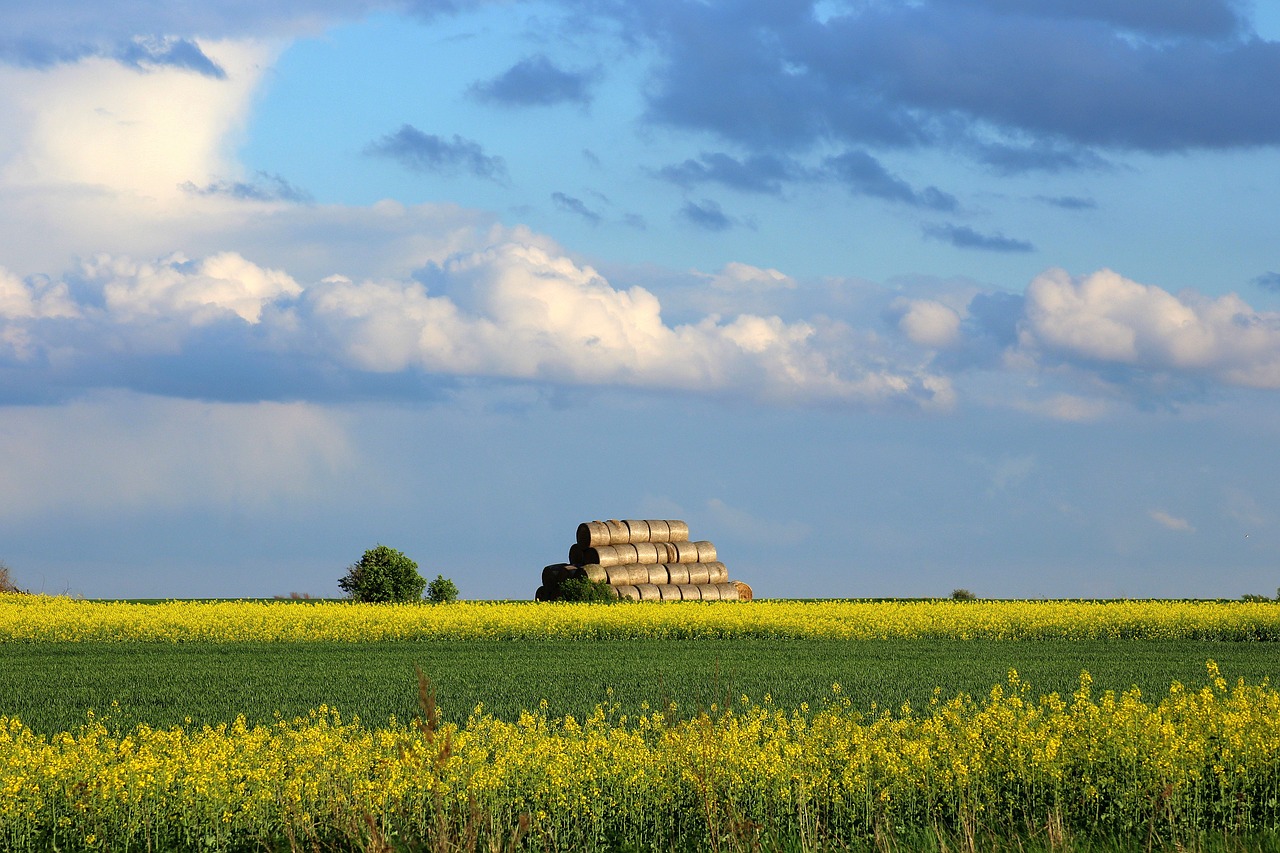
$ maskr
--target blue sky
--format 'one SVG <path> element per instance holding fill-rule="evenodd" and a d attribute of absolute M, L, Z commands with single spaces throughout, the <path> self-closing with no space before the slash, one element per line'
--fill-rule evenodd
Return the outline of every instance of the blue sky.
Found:
<path fill-rule="evenodd" d="M 92 597 L 334 595 L 343 570 L 376 542 L 397 547 L 474 598 L 531 598 L 543 565 L 563 559 L 578 521 L 608 517 L 680 517 L 762 596 L 933 596 L 963 587 L 990 597 L 1236 597 L 1280 587 L 1280 397 L 1280 6 L 1227 0 L 919 0 L 915 2 L 317 2 L 99 5 L 66 0 L 0 11 L 0 553 L 23 586 Z"/>

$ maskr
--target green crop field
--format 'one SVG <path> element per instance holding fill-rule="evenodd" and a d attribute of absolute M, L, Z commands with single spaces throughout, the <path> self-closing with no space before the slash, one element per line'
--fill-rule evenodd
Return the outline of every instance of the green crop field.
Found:
<path fill-rule="evenodd" d="M 242 713 L 252 722 L 270 722 L 277 713 L 289 719 L 324 704 L 373 724 L 417 713 L 417 666 L 435 683 L 445 719 L 463 722 L 478 702 L 498 718 L 510 720 L 545 699 L 549 715 L 586 717 L 598 702 L 615 701 L 628 713 L 673 702 L 690 713 L 746 695 L 785 708 L 821 704 L 837 681 L 857 708 L 924 706 L 938 687 L 944 700 L 962 692 L 981 697 L 1015 668 L 1036 694 L 1073 692 L 1083 669 L 1093 675 L 1095 691 L 1136 687 L 1153 699 L 1165 694 L 1173 680 L 1195 687 L 1206 683 L 1206 660 L 1216 660 L 1227 680 L 1280 682 L 1280 651 L 1271 643 L 1140 640 L 928 640 L 729 639 L 723 640 L 599 640 L 249 643 L 43 642 L 5 644 L 0 677 L 0 713 L 15 715 L 35 731 L 50 734 L 82 724 L 90 708 L 125 729 L 141 722 L 156 726 L 229 722 Z"/>

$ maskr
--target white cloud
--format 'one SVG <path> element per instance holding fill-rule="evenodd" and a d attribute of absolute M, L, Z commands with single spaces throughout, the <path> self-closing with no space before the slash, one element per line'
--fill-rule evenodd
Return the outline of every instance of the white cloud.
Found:
<path fill-rule="evenodd" d="M 706 276 L 711 287 L 728 292 L 752 292 L 796 289 L 797 285 L 794 279 L 778 270 L 770 268 L 762 268 L 739 262 L 729 262 L 716 274 Z"/>
<path fill-rule="evenodd" d="M 70 295 L 66 283 L 54 282 L 43 279 L 32 282 L 25 282 L 0 267 L 0 318 L 19 319 L 74 317 L 80 314 Z"/>
<path fill-rule="evenodd" d="M 913 342 L 922 346 L 938 349 L 950 347 L 960 340 L 961 316 L 956 310 L 936 300 L 899 298 L 891 305 L 891 309 L 901 312 L 898 322 L 899 329 Z"/>
<path fill-rule="evenodd" d="M 134 394 L 112 393 L 51 407 L 0 407 L 0 430 L 6 437 L 0 445 L 0 517 L 14 521 L 54 511 L 123 514 L 164 506 L 174 509 L 223 506 L 276 507 L 281 500 L 313 500 L 335 471 L 345 471 L 354 464 L 345 429 L 336 416 L 306 403 L 227 404 L 166 399 Z"/>
<path fill-rule="evenodd" d="M 1111 405 L 1104 400 L 1065 393 L 1056 393 L 1044 399 L 1036 400 L 1022 400 L 1014 402 L 1014 408 L 1058 420 L 1081 423 L 1096 421 L 1105 416 L 1111 409 Z"/>
<path fill-rule="evenodd" d="M 1027 290 L 1025 313 L 1020 329 L 1020 347 L 1086 363 L 1116 363 L 1157 371 L 1176 371 L 1209 375 L 1229 384 L 1263 388 L 1280 388 L 1280 313 L 1255 311 L 1234 293 L 1213 299 L 1190 291 L 1175 295 L 1155 286 L 1136 283 L 1106 269 L 1075 280 L 1062 270 L 1048 270 L 1033 280 Z"/>
<path fill-rule="evenodd" d="M 1173 516 L 1162 510 L 1155 509 L 1148 512 L 1150 518 L 1163 527 L 1169 530 L 1179 532 L 1194 532 L 1195 528 L 1185 519 Z"/>
<path fill-rule="evenodd" d="M 231 252 L 226 252 L 192 263 L 179 255 L 154 263 L 138 263 L 130 259 L 101 256 L 84 265 L 83 275 L 101 287 L 107 309 L 117 321 L 127 322 L 149 317 L 187 316 L 197 326 L 233 313 L 249 323 L 258 323 L 265 304 L 300 294 L 303 289 L 283 271 L 262 268 Z"/>

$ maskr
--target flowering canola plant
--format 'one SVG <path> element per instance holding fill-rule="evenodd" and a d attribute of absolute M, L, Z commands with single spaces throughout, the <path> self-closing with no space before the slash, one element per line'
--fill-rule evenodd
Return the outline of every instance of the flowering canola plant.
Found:
<path fill-rule="evenodd" d="M 930 638 L 945 639 L 1165 639 L 1280 640 L 1280 607 L 1269 603 L 1173 601 L 843 601 L 667 602 L 602 607 L 588 604 L 511 602 L 461 602 L 444 606 L 325 602 L 303 604 L 259 601 L 171 602 L 148 604 L 84 601 L 65 597 L 0 595 L 0 641 L 257 641 L 261 642 L 498 639 L 583 639 L 816 638 L 860 640 Z"/>
<path fill-rule="evenodd" d="M 429 705 L 422 719 L 369 726 L 323 706 L 300 718 L 250 726 L 242 718 L 229 725 L 116 730 L 107 719 L 92 716 L 77 729 L 44 738 L 12 717 L 0 716 L 0 850 L 251 849 L 266 847 L 378 848 L 387 842 L 438 847 L 524 838 L 531 847 L 568 850 L 617 848 L 703 849 L 768 837 L 839 841 L 877 837 L 909 827 L 940 827 L 952 832 L 1057 830 L 1174 842 L 1196 832 L 1272 833 L 1280 829 L 1280 693 L 1265 684 L 1229 686 L 1210 662 L 1208 684 L 1195 690 L 1176 683 L 1156 702 L 1135 692 L 1094 694 L 1086 672 L 1073 696 L 1034 696 L 1014 671 L 985 697 L 936 698 L 927 706 L 864 714 L 851 707 L 836 684 L 822 707 L 785 710 L 747 699 L 689 716 L 669 707 L 630 718 L 606 704 L 585 719 L 549 718 L 544 708 L 526 712 L 514 723 L 497 720 L 478 706 L 464 725 L 440 724 Z"/>

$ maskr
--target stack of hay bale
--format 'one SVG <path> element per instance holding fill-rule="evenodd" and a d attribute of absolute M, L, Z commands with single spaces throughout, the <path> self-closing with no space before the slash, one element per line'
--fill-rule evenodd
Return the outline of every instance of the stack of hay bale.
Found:
<path fill-rule="evenodd" d="M 715 547 L 710 541 L 690 541 L 687 523 L 675 520 L 611 520 L 585 522 L 579 525 L 575 544 L 569 549 L 569 562 L 545 566 L 541 586 L 534 597 L 541 601 L 557 600 L 560 583 L 572 578 L 585 578 L 591 581 L 606 582 L 616 597 L 642 601 L 697 600 L 710 601 L 752 600 L 752 591 L 746 583 L 730 580 L 725 565 L 718 561 Z"/>

